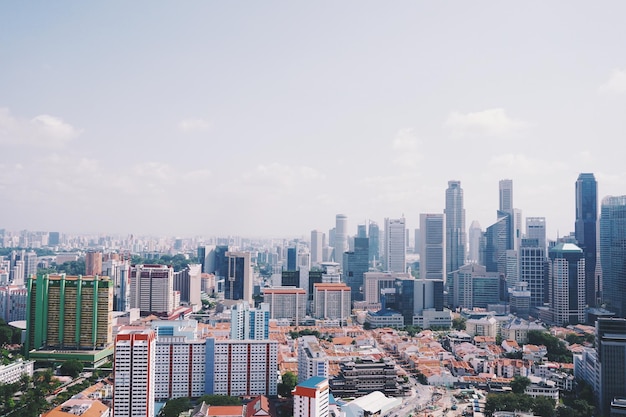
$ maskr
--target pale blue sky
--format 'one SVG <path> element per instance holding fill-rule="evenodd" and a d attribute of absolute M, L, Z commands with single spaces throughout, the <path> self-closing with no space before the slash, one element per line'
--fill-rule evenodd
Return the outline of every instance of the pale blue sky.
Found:
<path fill-rule="evenodd" d="M 294 2 L 285 1 L 0 2 L 0 228 L 78 232 L 192 235 L 296 236 L 333 227 L 336 212 L 348 215 L 351 234 L 361 222 L 405 215 L 409 228 L 418 227 L 419 213 L 443 211 L 447 180 L 459 179 L 465 192 L 466 222 L 478 220 L 483 228 L 495 221 L 499 179 L 510 178 L 514 183 L 514 204 L 525 216 L 546 216 L 550 238 L 574 230 L 574 183 L 579 172 L 595 172 L 601 196 L 626 194 L 624 156 L 626 121 L 626 2 L 389 1 Z"/>

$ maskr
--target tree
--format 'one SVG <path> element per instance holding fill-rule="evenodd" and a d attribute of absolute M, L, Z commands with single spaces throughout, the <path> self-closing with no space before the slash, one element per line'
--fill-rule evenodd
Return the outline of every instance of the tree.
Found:
<path fill-rule="evenodd" d="M 205 402 L 210 405 L 215 406 L 241 405 L 242 403 L 241 399 L 238 397 L 229 396 L 225 395 L 208 394 L 202 396 L 198 398 L 197 403 Z"/>
<path fill-rule="evenodd" d="M 293 372 L 287 371 L 282 376 L 282 382 L 278 384 L 278 394 L 283 397 L 292 397 L 292 391 L 297 384 L 297 376 Z"/>
<path fill-rule="evenodd" d="M 544 417 L 555 417 L 555 402 L 553 399 L 543 396 L 539 396 L 534 399 L 534 404 L 532 408 L 533 414 Z"/>
<path fill-rule="evenodd" d="M 159 413 L 159 417 L 178 417 L 181 412 L 187 411 L 192 408 L 191 403 L 189 398 L 185 397 L 170 399 L 161 410 Z"/>
<path fill-rule="evenodd" d="M 510 384 L 512 391 L 517 394 L 522 394 L 524 393 L 526 388 L 530 385 L 531 382 L 529 378 L 521 376 L 516 375 L 513 379 Z"/>
<path fill-rule="evenodd" d="M 80 373 L 81 373 L 83 369 L 83 365 L 79 360 L 72 359 L 63 363 L 60 368 L 61 375 L 68 375 L 74 378 L 78 377 Z"/>
<path fill-rule="evenodd" d="M 68 275 L 84 275 L 86 270 L 85 263 L 85 259 L 81 259 L 77 261 L 69 261 L 64 263 L 57 267 L 58 273 L 65 273 Z"/>
<path fill-rule="evenodd" d="M 465 330 L 466 328 L 466 319 L 463 317 L 456 317 L 453 319 L 452 326 L 453 328 L 457 330 Z"/>

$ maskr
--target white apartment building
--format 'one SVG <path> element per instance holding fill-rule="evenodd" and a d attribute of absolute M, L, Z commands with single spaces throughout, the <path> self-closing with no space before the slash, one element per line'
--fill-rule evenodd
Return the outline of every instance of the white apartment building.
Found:
<path fill-rule="evenodd" d="M 329 388 L 328 379 L 321 377 L 312 377 L 303 382 L 298 384 L 293 392 L 293 417 L 329 417 Z"/>
<path fill-rule="evenodd" d="M 139 308 L 142 312 L 163 313 L 171 313 L 177 305 L 175 302 L 173 271 L 172 266 L 160 265 L 132 265 L 130 272 L 130 308 Z"/>
<path fill-rule="evenodd" d="M 6 286 L 0 287 L 0 317 L 7 323 L 12 321 L 25 320 L 26 318 L 26 310 L 28 295 L 28 290 L 23 286 L 17 286 L 10 285 Z"/>
<path fill-rule="evenodd" d="M 298 348 L 298 383 L 301 383 L 312 377 L 319 377 L 328 378 L 329 365 L 329 361 L 324 349 L 322 349 L 316 337 L 314 336 L 302 336 L 297 339 Z"/>
<path fill-rule="evenodd" d="M 276 287 L 272 288 L 263 288 L 262 291 L 264 303 L 269 304 L 270 319 L 288 319 L 293 320 L 294 325 L 298 325 L 306 315 L 307 297 L 306 290 L 294 287 Z"/>
<path fill-rule="evenodd" d="M 113 417 L 136 417 L 141 416 L 154 417 L 155 385 L 155 374 L 154 367 L 156 356 L 156 336 L 154 331 L 146 328 L 126 327 L 119 331 L 115 340 L 114 365 Z"/>
<path fill-rule="evenodd" d="M 34 371 L 34 361 L 26 361 L 19 359 L 14 362 L 7 365 L 0 365 L 0 384 L 12 384 L 20 381 L 21 375 L 27 375 L 32 378 Z"/>
<path fill-rule="evenodd" d="M 314 291 L 313 298 L 314 308 L 314 317 L 320 319 L 328 320 L 336 319 L 344 322 L 350 317 L 351 309 L 351 288 L 344 283 L 314 283 Z"/>

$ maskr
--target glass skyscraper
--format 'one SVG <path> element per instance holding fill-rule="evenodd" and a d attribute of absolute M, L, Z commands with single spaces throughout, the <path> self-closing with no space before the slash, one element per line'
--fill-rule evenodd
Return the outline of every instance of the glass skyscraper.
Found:
<path fill-rule="evenodd" d="M 596 242 L 598 210 L 597 209 L 597 182 L 593 173 L 581 173 L 576 182 L 575 193 L 576 205 L 575 236 L 579 246 L 583 251 L 585 259 L 585 280 L 586 284 L 585 291 L 586 303 L 591 307 L 595 307 L 598 297 L 598 284 L 595 279 L 595 275 L 597 252 L 597 246 Z"/>
<path fill-rule="evenodd" d="M 456 270 L 465 263 L 466 247 L 465 211 L 463 204 L 463 192 L 460 181 L 449 181 L 445 196 L 445 219 L 446 223 L 445 227 L 446 233 L 446 275 Z"/>
<path fill-rule="evenodd" d="M 602 199 L 600 221 L 600 257 L 602 269 L 602 298 L 608 310 L 615 312 L 618 317 L 626 317 L 626 196 L 608 196 Z"/>

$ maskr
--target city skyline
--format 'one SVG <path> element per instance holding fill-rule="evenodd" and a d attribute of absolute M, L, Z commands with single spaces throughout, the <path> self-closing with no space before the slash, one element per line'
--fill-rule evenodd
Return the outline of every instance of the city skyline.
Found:
<path fill-rule="evenodd" d="M 453 3 L 397 2 L 392 5 L 360 2 L 301 4 L 270 1 L 262 4 L 202 2 L 181 4 L 77 4 L 66 2 L 0 5 L 0 183 L 2 228 L 85 233 L 187 236 L 241 235 L 253 237 L 308 236 L 312 229 L 328 233 L 338 212 L 348 216 L 348 235 L 356 234 L 357 224 L 404 216 L 408 230 L 418 228 L 420 213 L 444 213 L 447 181 L 462 181 L 466 226 L 477 220 L 483 229 L 497 221 L 498 181 L 512 179 L 517 207 L 525 217 L 545 217 L 548 240 L 575 231 L 575 184 L 579 173 L 595 173 L 598 199 L 626 194 L 626 175 L 616 148 L 626 132 L 622 115 L 626 107 L 626 29 L 619 18 L 626 12 L 626 4 L 611 1 L 598 9 L 581 2 L 558 1 L 550 4 Z"/>

